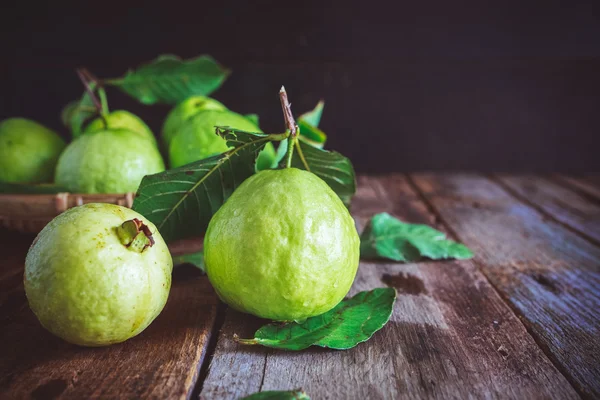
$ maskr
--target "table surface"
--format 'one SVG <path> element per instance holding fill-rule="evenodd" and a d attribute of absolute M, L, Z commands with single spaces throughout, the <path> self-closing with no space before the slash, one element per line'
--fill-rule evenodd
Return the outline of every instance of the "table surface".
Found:
<path fill-rule="evenodd" d="M 124 343 L 104 348 L 81 348 L 61 341 L 45 331 L 28 308 L 22 285 L 23 261 L 33 236 L 0 231 L 1 260 L 0 277 L 0 398 L 184 398 L 235 399 L 258 391 L 302 388 L 314 399 L 435 398 L 600 398 L 600 176 L 516 176 L 463 174 L 441 175 L 432 174 L 396 175 L 361 177 L 351 211 L 361 229 L 372 214 L 385 211 L 405 221 L 432 225 L 469 246 L 477 254 L 473 260 L 408 263 L 377 263 L 362 261 L 351 293 L 388 285 L 397 288 L 398 298 L 390 322 L 369 340 L 350 350 L 338 351 L 316 348 L 295 353 L 239 344 L 232 340 L 234 333 L 247 338 L 266 321 L 231 310 L 219 302 L 206 277 L 193 267 L 183 266 L 175 268 L 173 285 L 166 308 L 145 332 Z M 174 243 L 172 249 L 174 254 L 200 249 L 200 239 Z"/>

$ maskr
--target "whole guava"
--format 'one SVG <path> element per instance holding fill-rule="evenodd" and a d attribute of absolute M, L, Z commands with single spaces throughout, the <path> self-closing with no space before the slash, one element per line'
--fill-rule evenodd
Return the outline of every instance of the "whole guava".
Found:
<path fill-rule="evenodd" d="M 109 129 L 126 129 L 152 141 L 156 145 L 156 139 L 153 133 L 146 123 L 136 115 L 124 110 L 116 110 L 101 117 L 99 117 L 90 122 L 85 128 L 84 133 L 93 132 Z"/>
<path fill-rule="evenodd" d="M 170 141 L 168 154 L 171 168 L 175 168 L 227 151 L 228 147 L 225 140 L 215 133 L 215 126 L 228 126 L 239 130 L 258 133 L 262 132 L 256 124 L 240 114 L 229 111 L 209 110 L 196 114 L 185 123 Z M 257 159 L 257 169 L 262 170 L 270 167 L 276 155 L 273 145 L 269 141 Z"/>
<path fill-rule="evenodd" d="M 70 209 L 53 219 L 38 235 L 29 249 L 25 264 L 24 285 L 29 305 L 43 326 L 52 333 L 71 343 L 86 346 L 101 346 L 122 342 L 142 332 L 158 315 L 166 304 L 171 284 L 172 260 L 168 248 L 155 226 L 141 215 L 127 208 L 110 204 L 91 203 Z"/>
<path fill-rule="evenodd" d="M 164 163 L 158 150 L 154 143 L 129 130 L 121 129 L 110 129 L 86 133 L 69 144 L 59 159 L 56 171 L 56 183 L 75 193 L 118 193 L 135 192 L 144 176 L 164 171 Z"/>
<path fill-rule="evenodd" d="M 52 182 L 57 161 L 66 144 L 55 132 L 33 121 L 22 118 L 10 118 L 0 122 L 0 181 L 15 183 L 47 183 Z"/>
<path fill-rule="evenodd" d="M 339 303 L 349 291 L 359 266 L 359 238 L 352 218 L 344 204 L 328 185 L 313 173 L 293 168 L 279 170 L 266 170 L 253 175 L 242 183 L 211 219 L 204 240 L 205 263 L 208 277 L 220 298 L 235 309 L 264 318 L 281 321 L 301 320 L 327 312 Z"/>
<path fill-rule="evenodd" d="M 172 139 L 185 123 L 189 119 L 201 111 L 212 110 L 226 111 L 227 107 L 217 100 L 204 96 L 193 96 L 181 102 L 169 112 L 162 128 L 162 137 L 163 143 L 167 148 Z"/>

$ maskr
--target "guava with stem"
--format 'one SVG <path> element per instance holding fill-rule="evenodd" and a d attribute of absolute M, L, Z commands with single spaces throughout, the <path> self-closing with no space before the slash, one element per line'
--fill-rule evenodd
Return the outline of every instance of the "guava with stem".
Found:
<path fill-rule="evenodd" d="M 63 139 L 55 132 L 36 122 L 23 118 L 10 118 L 0 122 L 0 181 L 14 183 L 49 183 L 53 181 L 55 167 L 58 159 L 66 145 Z"/>
<path fill-rule="evenodd" d="M 359 263 L 359 239 L 353 219 L 336 193 L 321 179 L 313 173 L 290 167 L 298 130 L 293 120 L 284 90 L 281 96 L 290 133 L 285 169 L 260 171 L 244 181 L 211 219 L 205 236 L 204 247 L 206 271 L 209 279 L 219 297 L 233 308 L 264 318 L 280 321 L 301 320 L 327 312 L 339 303 L 349 291 L 355 277 Z"/>
<path fill-rule="evenodd" d="M 42 325 L 52 333 L 71 343 L 84 346 L 103 346 L 124 341 L 140 333 L 159 315 L 166 303 L 171 285 L 172 259 L 166 244 L 154 225 L 141 215 L 127 208 L 110 204 L 92 203 L 70 209 L 53 219 L 38 235 L 30 248 L 25 261 L 24 285 L 29 305 Z"/>
<path fill-rule="evenodd" d="M 116 110 L 102 115 L 91 121 L 84 130 L 84 133 L 94 132 L 109 129 L 125 129 L 131 132 L 149 140 L 156 145 L 156 139 L 153 133 L 146 123 L 140 118 L 134 114 L 125 110 Z"/>

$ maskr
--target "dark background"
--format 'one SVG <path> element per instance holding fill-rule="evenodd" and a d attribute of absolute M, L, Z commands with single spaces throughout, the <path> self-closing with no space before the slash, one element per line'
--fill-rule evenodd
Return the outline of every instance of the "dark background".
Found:
<path fill-rule="evenodd" d="M 207 52 L 234 72 L 215 97 L 237 112 L 258 112 L 264 131 L 282 131 L 283 123 L 277 92 L 285 84 L 297 115 L 312 108 L 321 97 L 327 101 L 321 127 L 330 137 L 328 146 L 352 158 L 358 172 L 452 170 L 563 172 L 600 172 L 600 18 L 597 2 L 484 2 L 347 2 L 212 2 L 178 3 L 91 2 L 35 4 L 31 2 L 3 3 L 0 19 L 2 59 L 0 63 L 0 117 L 21 116 L 35 119 L 67 135 L 58 118 L 63 105 L 81 95 L 82 89 L 73 68 L 85 66 L 102 78 L 122 76 L 126 69 L 155 58 L 159 53 L 171 53 L 188 58 Z M 125 108 L 141 115 L 157 133 L 169 107 L 140 105 L 114 89 L 109 91 L 111 109 Z"/>

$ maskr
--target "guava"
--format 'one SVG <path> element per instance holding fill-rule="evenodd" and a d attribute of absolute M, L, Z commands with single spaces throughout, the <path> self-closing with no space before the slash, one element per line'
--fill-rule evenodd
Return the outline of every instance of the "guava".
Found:
<path fill-rule="evenodd" d="M 168 145 L 172 139 L 185 123 L 189 119 L 201 111 L 212 110 L 226 111 L 227 107 L 217 100 L 204 96 L 193 96 L 181 102 L 169 112 L 162 128 L 162 137 L 163 143 L 168 149 Z"/>
<path fill-rule="evenodd" d="M 225 140 L 215 134 L 215 126 L 227 126 L 240 130 L 258 133 L 262 132 L 258 126 L 242 115 L 230 111 L 208 110 L 195 115 L 184 124 L 171 140 L 168 150 L 170 165 L 172 169 L 227 151 L 228 147 Z M 269 142 L 258 156 L 257 165 L 258 170 L 269 168 L 276 156 L 274 146 Z"/>
<path fill-rule="evenodd" d="M 52 182 L 57 161 L 66 144 L 62 138 L 55 132 L 33 121 L 22 118 L 10 118 L 0 122 L 0 181 L 15 183 L 48 183 Z"/>
<path fill-rule="evenodd" d="M 85 129 L 84 133 L 92 132 L 109 129 L 126 129 L 141 136 L 150 140 L 156 144 L 156 139 L 153 133 L 146 123 L 137 116 L 125 110 L 115 110 L 102 117 L 99 117 L 90 122 Z"/>
<path fill-rule="evenodd" d="M 334 191 L 322 180 L 311 172 L 293 168 L 260 171 L 243 182 L 211 219 L 204 240 L 205 265 L 208 277 L 220 299 L 235 309 L 261 317 L 279 321 L 301 320 L 327 312 L 339 303 L 349 291 L 355 277 L 359 263 L 359 238 L 351 215 Z"/>
<path fill-rule="evenodd" d="M 52 333 L 71 343 L 86 346 L 103 346 L 124 341 L 142 332 L 159 314 L 166 303 L 171 284 L 172 259 L 166 244 L 154 225 L 135 211 L 116 205 L 100 203 L 91 203 L 70 209 L 53 219 L 37 236 L 28 252 L 25 263 L 24 285 L 29 305 L 42 325 Z"/>
<path fill-rule="evenodd" d="M 69 144 L 59 159 L 56 171 L 56 184 L 65 187 L 70 191 L 76 193 L 118 193 L 135 192 L 144 176 L 164 171 L 164 163 L 156 146 L 150 141 L 128 130 L 122 129 L 110 129 L 87 133 L 79 137 Z"/>

